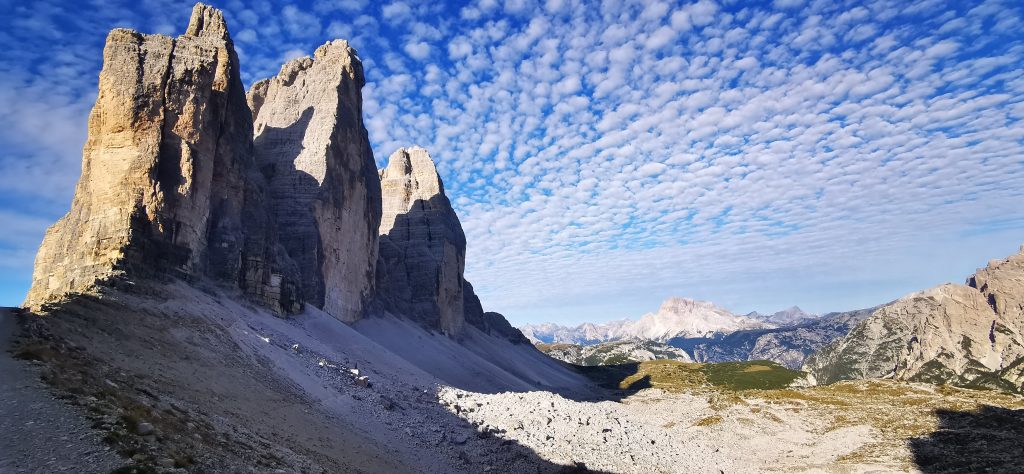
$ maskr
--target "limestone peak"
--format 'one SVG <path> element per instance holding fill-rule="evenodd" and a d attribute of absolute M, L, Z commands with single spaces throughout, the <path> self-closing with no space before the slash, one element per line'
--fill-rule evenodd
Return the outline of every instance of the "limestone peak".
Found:
<path fill-rule="evenodd" d="M 228 30 L 222 11 L 211 6 L 200 3 L 196 3 L 193 9 L 189 23 L 184 36 L 213 37 L 224 40 L 230 41 Z"/>

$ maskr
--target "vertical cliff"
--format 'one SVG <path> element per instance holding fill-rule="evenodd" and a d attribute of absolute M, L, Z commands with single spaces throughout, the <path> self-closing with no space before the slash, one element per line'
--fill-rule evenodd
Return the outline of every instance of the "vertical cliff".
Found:
<path fill-rule="evenodd" d="M 48 230 L 38 255 L 26 306 L 35 307 L 71 292 L 87 291 L 98 282 L 128 278 L 169 275 L 186 278 L 206 275 L 241 286 L 246 292 L 281 311 L 297 311 L 289 262 L 275 247 L 263 201 L 263 188 L 253 162 L 251 120 L 239 74 L 237 58 L 221 11 L 197 3 L 185 34 L 176 38 L 115 29 L 107 37 L 97 100 L 90 116 L 81 175 L 70 212 Z"/>
<path fill-rule="evenodd" d="M 443 184 L 427 151 L 418 147 L 400 149 L 390 156 L 388 166 L 379 173 L 383 198 L 383 213 L 380 225 L 380 256 L 378 290 L 380 300 L 388 311 L 411 318 L 450 335 L 457 335 L 462 331 L 465 320 L 464 307 L 463 275 L 466 241 L 461 225 L 444 191 Z"/>
<path fill-rule="evenodd" d="M 269 178 L 270 202 L 281 243 L 299 266 L 305 301 L 346 322 L 359 320 L 372 293 L 377 252 L 377 230 L 381 216 L 380 187 L 366 129 L 363 124 L 361 89 L 364 84 L 363 70 L 355 51 L 343 40 L 325 43 L 310 57 L 299 58 L 286 63 L 275 78 L 255 84 L 248 97 L 254 120 L 256 157 L 262 171 Z"/>
<path fill-rule="evenodd" d="M 432 159 L 422 147 L 401 148 L 390 156 L 387 167 L 379 172 L 382 190 L 383 214 L 380 225 L 380 256 L 377 279 L 378 302 L 386 311 L 412 319 L 427 327 L 455 337 L 460 336 L 468 325 L 488 334 L 517 343 L 528 344 L 528 340 L 499 313 L 485 312 L 470 283 L 464 279 L 466 239 L 458 217 L 445 193 L 443 184 Z"/>

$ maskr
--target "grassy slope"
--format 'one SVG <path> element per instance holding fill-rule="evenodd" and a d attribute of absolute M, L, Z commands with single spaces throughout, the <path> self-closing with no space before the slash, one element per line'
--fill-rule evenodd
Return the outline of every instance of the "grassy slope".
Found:
<path fill-rule="evenodd" d="M 638 390 L 644 388 L 658 388 L 668 391 L 678 391 L 697 388 L 714 388 L 727 390 L 778 389 L 786 387 L 800 376 L 800 372 L 788 369 L 774 362 L 766 361 L 732 362 L 710 364 L 688 363 L 669 360 L 656 360 L 637 363 L 632 363 L 592 367 L 579 367 L 580 371 L 603 386 L 614 389 L 629 390 Z"/>

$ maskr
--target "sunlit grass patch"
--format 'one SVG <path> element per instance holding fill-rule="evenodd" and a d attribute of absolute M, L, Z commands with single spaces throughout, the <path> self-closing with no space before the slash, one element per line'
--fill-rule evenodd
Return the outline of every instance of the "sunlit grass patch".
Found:
<path fill-rule="evenodd" d="M 729 390 L 780 389 L 786 387 L 802 373 L 788 369 L 776 363 L 767 361 L 733 362 L 706 364 L 682 362 L 671 360 L 654 360 L 645 362 L 589 367 L 578 367 L 578 370 L 605 387 L 622 390 L 639 390 L 645 388 L 657 388 L 672 392 L 706 388 L 716 388 Z"/>

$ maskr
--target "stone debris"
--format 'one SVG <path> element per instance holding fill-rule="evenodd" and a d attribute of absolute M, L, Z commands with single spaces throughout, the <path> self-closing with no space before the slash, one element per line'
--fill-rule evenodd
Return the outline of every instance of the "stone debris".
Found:
<path fill-rule="evenodd" d="M 154 432 L 154 428 L 152 424 L 144 422 L 137 423 L 136 432 L 141 436 L 146 436 L 151 434 Z"/>

